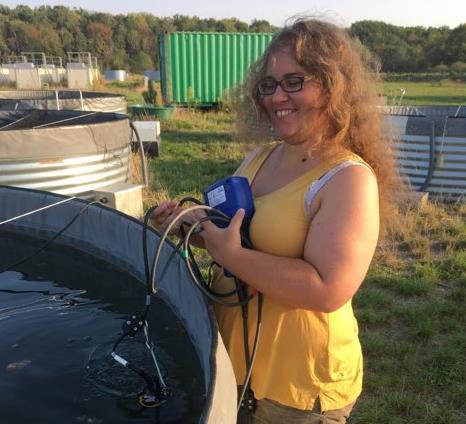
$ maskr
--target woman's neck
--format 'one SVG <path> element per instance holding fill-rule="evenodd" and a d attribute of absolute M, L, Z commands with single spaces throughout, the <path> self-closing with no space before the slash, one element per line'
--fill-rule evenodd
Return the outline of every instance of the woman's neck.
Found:
<path fill-rule="evenodd" d="M 308 143 L 304 143 L 297 145 L 291 145 L 284 142 L 280 145 L 278 158 L 281 166 L 287 167 L 291 167 L 299 165 L 307 162 L 316 160 L 320 155 L 316 154 L 318 152 L 313 152 L 312 155 L 308 152 L 310 151 Z"/>

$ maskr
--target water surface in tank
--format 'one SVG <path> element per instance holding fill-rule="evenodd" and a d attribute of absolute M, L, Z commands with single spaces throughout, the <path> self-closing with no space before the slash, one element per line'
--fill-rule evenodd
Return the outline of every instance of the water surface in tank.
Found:
<path fill-rule="evenodd" d="M 198 423 L 205 400 L 203 379 L 199 361 L 193 346 L 181 323 L 162 300 L 153 299 L 149 319 L 149 336 L 155 346 L 154 351 L 165 380 L 171 392 L 166 402 L 157 408 L 144 408 L 139 401 L 139 395 L 146 385 L 145 381 L 134 372 L 123 367 L 108 356 L 121 332 L 122 323 L 133 313 L 141 311 L 145 301 L 144 285 L 109 264 L 76 250 L 55 245 L 15 269 L 0 274 L 0 327 L 2 336 L 0 340 L 0 423 L 84 423 L 88 424 L 152 422 L 165 423 Z M 0 233 L 0 270 L 31 253 L 44 243 L 27 237 Z M 117 353 L 150 375 L 156 376 L 154 364 L 146 347 L 143 331 L 134 338 L 127 338 L 118 346 Z"/>

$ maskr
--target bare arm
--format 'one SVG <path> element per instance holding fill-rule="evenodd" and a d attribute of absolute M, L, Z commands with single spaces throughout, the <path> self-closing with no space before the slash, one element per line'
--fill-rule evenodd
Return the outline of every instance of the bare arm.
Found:
<path fill-rule="evenodd" d="M 248 284 L 268 296 L 294 307 L 327 312 L 336 310 L 349 300 L 355 293 L 361 284 L 369 266 L 376 246 L 379 228 L 378 197 L 377 184 L 374 176 L 368 169 L 354 166 L 346 168 L 334 176 L 320 192 L 320 207 L 311 222 L 302 259 L 275 256 L 241 247 L 238 232 L 242 219 L 243 213 L 237 214 L 228 228 L 224 230 L 219 229 L 212 224 L 206 223 L 202 234 L 207 248 L 215 260 Z"/>

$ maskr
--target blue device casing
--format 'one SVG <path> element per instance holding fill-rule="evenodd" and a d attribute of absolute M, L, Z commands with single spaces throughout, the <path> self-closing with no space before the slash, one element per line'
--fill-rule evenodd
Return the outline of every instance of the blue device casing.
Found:
<path fill-rule="evenodd" d="M 247 177 L 231 176 L 218 181 L 204 190 L 204 200 L 205 204 L 219 210 L 231 218 L 234 216 L 237 210 L 241 208 L 245 210 L 245 214 L 241 228 L 245 235 L 249 236 L 249 225 L 254 212 L 254 208 L 252 192 Z M 219 227 L 224 228 L 228 226 L 228 223 L 220 220 L 211 219 Z M 226 269 L 223 270 L 226 277 L 231 277 L 234 275 Z"/>
<path fill-rule="evenodd" d="M 245 210 L 245 216 L 242 229 L 247 230 L 250 221 L 254 213 L 254 208 L 252 192 L 247 178 L 239 176 L 230 176 L 216 182 L 204 190 L 204 202 L 209 206 L 218 209 L 231 218 L 241 208 Z M 217 221 L 213 220 L 218 227 L 226 227 L 228 224 L 222 221 Z"/>

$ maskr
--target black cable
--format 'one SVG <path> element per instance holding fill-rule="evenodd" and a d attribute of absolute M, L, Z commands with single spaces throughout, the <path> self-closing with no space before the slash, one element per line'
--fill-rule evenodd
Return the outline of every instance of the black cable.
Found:
<path fill-rule="evenodd" d="M 184 197 L 179 203 L 181 207 L 184 203 L 190 202 L 198 205 L 202 205 L 205 203 L 203 203 L 197 199 L 193 197 L 187 196 L 188 197 Z"/>
<path fill-rule="evenodd" d="M 238 411 L 242 405 L 242 401 L 246 392 L 246 391 L 250 392 L 250 385 L 252 373 L 252 368 L 255 361 L 256 356 L 257 352 L 258 344 L 260 337 L 262 321 L 263 299 L 263 294 L 260 292 L 258 292 L 258 302 L 257 306 L 258 308 L 256 326 L 256 332 L 252 352 L 249 358 L 249 366 L 247 369 L 242 391 L 238 399 Z M 250 411 L 254 406 L 250 404 L 245 407 Z M 248 403 L 253 402 L 255 399 L 248 399 Z"/>
<path fill-rule="evenodd" d="M 429 186 L 431 182 L 436 165 L 435 148 L 435 144 L 436 140 L 435 135 L 435 122 L 436 121 L 432 120 L 431 125 L 431 132 L 429 146 L 429 166 L 427 174 L 425 179 L 418 190 L 418 191 L 422 192 L 426 190 Z"/>
<path fill-rule="evenodd" d="M 154 205 L 148 209 L 144 217 L 143 226 L 142 238 L 144 261 L 144 266 L 146 283 L 147 293 L 149 294 L 151 293 L 150 278 L 149 261 L 147 249 L 147 232 L 149 227 L 148 223 L 151 216 L 158 206 L 159 205 Z"/>
<path fill-rule="evenodd" d="M 237 292 L 236 288 L 230 291 L 231 292 L 222 293 L 213 291 L 211 287 L 212 287 L 212 283 L 213 277 L 212 269 L 214 265 L 221 267 L 221 266 L 214 261 L 212 261 L 209 267 L 208 274 L 208 278 L 207 287 L 212 293 L 213 294 L 220 297 L 228 297 L 233 295 L 237 293 Z"/>
<path fill-rule="evenodd" d="M 72 225 L 91 205 L 96 204 L 101 204 L 97 201 L 93 201 L 88 203 L 82 208 L 79 211 L 69 222 L 50 239 L 44 244 L 39 248 L 31 254 L 16 262 L 8 266 L 2 270 L 0 270 L 0 274 L 15 268 L 31 259 L 44 250 L 51 244 Z"/>
<path fill-rule="evenodd" d="M 229 302 L 222 299 L 221 296 L 217 296 L 204 280 L 203 278 L 197 278 L 194 271 L 189 257 L 186 250 L 183 255 L 186 264 L 193 280 L 195 284 L 201 291 L 204 294 L 210 299 L 215 302 L 223 306 L 234 307 L 241 306 L 249 302 L 255 295 L 249 295 L 246 299 L 235 302 Z M 217 216 L 206 216 L 200 219 L 190 228 L 184 242 L 185 245 L 189 244 L 189 240 L 194 230 L 204 222 L 209 221 L 215 220 L 219 219 L 225 222 L 229 222 L 229 219 L 219 215 Z M 246 238 L 243 233 L 241 236 L 243 241 L 251 247 L 251 243 Z M 236 289 L 233 293 L 237 292 Z"/>
<path fill-rule="evenodd" d="M 141 313 L 132 315 L 123 325 L 123 332 L 113 345 L 111 355 L 116 361 L 134 372 L 144 379 L 150 392 L 156 397 L 163 398 L 168 394 L 168 390 L 162 384 L 157 377 L 152 378 L 145 372 L 117 354 L 116 351 L 120 343 L 127 337 L 133 337 L 145 326 L 147 326 L 147 318 L 151 304 L 151 273 L 149 269 L 149 262 L 147 244 L 147 232 L 149 228 L 149 220 L 153 212 L 159 205 L 154 205 L 148 209 L 144 216 L 142 234 L 142 242 L 144 266 L 147 293 L 145 306 Z"/>

